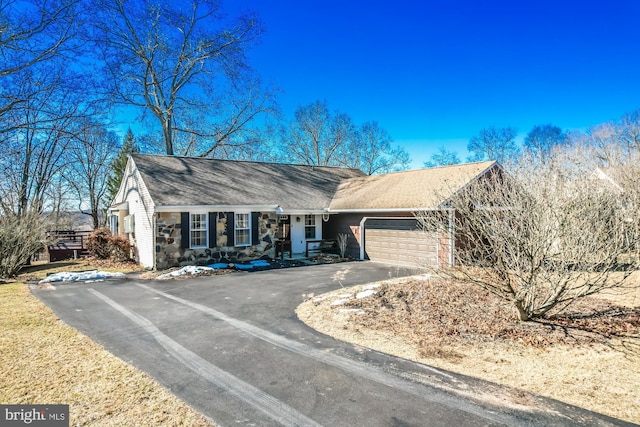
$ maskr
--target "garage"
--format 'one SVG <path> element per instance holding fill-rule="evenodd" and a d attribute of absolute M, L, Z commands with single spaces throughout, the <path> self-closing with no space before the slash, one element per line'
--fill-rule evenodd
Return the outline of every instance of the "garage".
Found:
<path fill-rule="evenodd" d="M 364 258 L 379 262 L 402 266 L 419 267 L 428 267 L 437 268 L 439 264 L 439 245 L 437 232 L 427 233 L 419 229 L 418 222 L 415 218 L 369 218 L 364 219 L 363 229 L 364 245 L 363 243 Z"/>

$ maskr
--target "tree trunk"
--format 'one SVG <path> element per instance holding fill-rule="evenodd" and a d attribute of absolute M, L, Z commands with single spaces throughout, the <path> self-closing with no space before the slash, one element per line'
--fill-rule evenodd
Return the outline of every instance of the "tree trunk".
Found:
<path fill-rule="evenodd" d="M 514 306 L 516 310 L 516 314 L 519 321 L 529 321 L 530 317 L 522 305 L 522 302 L 518 301 L 515 301 Z"/>
<path fill-rule="evenodd" d="M 93 222 L 93 228 L 94 230 L 100 227 L 99 215 L 99 211 L 96 207 L 92 207 L 91 212 L 91 214 Z"/>
<path fill-rule="evenodd" d="M 163 118 L 162 125 L 163 129 L 163 133 L 165 144 L 166 154 L 170 156 L 174 156 L 174 150 L 172 138 L 172 116 L 167 116 Z"/>

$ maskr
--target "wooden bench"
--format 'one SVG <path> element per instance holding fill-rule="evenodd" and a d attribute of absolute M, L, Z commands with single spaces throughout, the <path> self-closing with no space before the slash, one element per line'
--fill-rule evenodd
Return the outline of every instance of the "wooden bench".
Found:
<path fill-rule="evenodd" d="M 337 241 L 333 239 L 322 239 L 318 240 L 306 240 L 306 248 L 305 255 L 308 259 L 310 253 L 316 253 L 319 255 L 325 253 L 337 253 Z M 310 245 L 319 245 L 316 247 L 310 247 Z"/>
<path fill-rule="evenodd" d="M 284 260 L 284 252 L 288 252 L 291 257 L 292 253 L 292 245 L 290 240 L 284 240 L 280 239 L 275 241 L 275 253 L 276 259 L 280 254 L 281 260 Z"/>
<path fill-rule="evenodd" d="M 48 245 L 47 250 L 49 262 L 51 262 L 77 258 L 87 256 L 88 252 L 86 244 L 90 231 L 80 231 L 66 230 L 64 231 L 53 231 L 49 232 L 49 237 L 55 241 L 52 244 Z"/>

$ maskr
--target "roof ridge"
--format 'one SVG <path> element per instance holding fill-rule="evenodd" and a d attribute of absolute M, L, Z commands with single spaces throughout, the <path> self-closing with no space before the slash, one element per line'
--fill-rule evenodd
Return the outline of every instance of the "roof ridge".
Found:
<path fill-rule="evenodd" d="M 133 153 L 131 156 L 141 157 L 140 156 L 157 158 L 176 159 L 183 159 L 201 161 L 214 161 L 221 162 L 244 163 L 263 164 L 261 165 L 291 166 L 309 168 L 335 169 L 352 170 L 360 170 L 360 169 L 353 167 L 332 166 L 312 165 L 293 163 L 285 163 L 273 161 L 239 160 L 241 159 L 224 159 L 190 156 L 175 156 L 145 153 Z"/>
<path fill-rule="evenodd" d="M 475 165 L 486 164 L 487 168 L 493 164 L 497 164 L 497 161 L 493 160 L 489 160 L 483 161 L 464 163 L 460 163 L 451 165 L 445 165 L 430 167 L 426 167 L 415 169 L 411 169 L 391 172 L 380 174 L 366 175 L 359 177 L 348 179 L 366 178 L 370 178 L 401 174 L 406 173 L 410 173 L 423 172 L 446 168 L 467 167 Z"/>

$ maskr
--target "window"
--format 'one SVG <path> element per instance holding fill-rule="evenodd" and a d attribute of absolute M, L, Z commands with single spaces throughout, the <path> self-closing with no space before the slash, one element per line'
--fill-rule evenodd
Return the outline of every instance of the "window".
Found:
<path fill-rule="evenodd" d="M 316 237 L 316 230 L 315 215 L 305 215 L 305 238 L 308 239 L 315 239 Z"/>
<path fill-rule="evenodd" d="M 124 232 L 127 233 L 133 233 L 135 229 L 134 226 L 134 215 L 132 214 L 124 217 Z"/>
<path fill-rule="evenodd" d="M 119 233 L 119 227 L 118 220 L 119 218 L 117 214 L 111 214 L 109 218 L 110 230 L 113 235 L 118 235 Z"/>
<path fill-rule="evenodd" d="M 190 245 L 192 248 L 203 247 L 207 247 L 207 214 L 195 214 L 191 213 L 190 216 Z"/>
<path fill-rule="evenodd" d="M 248 246 L 250 243 L 250 215 L 247 213 L 235 213 L 235 246 Z"/>

